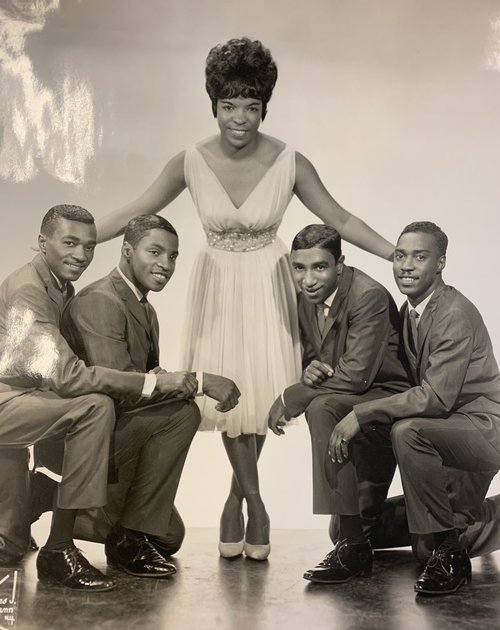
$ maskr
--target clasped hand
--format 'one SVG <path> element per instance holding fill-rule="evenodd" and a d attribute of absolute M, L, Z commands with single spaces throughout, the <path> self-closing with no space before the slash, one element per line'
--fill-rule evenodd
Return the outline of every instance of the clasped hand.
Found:
<path fill-rule="evenodd" d="M 326 379 L 333 376 L 333 369 L 329 364 L 314 359 L 304 370 L 302 376 L 302 380 L 305 385 L 312 386 L 320 384 Z"/>
<path fill-rule="evenodd" d="M 188 398 L 196 395 L 198 388 L 198 383 L 196 377 L 191 373 L 186 371 L 170 372 L 157 368 L 151 372 L 156 374 L 157 381 L 156 386 L 157 390 L 162 394 L 168 394 L 178 398 Z"/>
<path fill-rule="evenodd" d="M 221 376 L 208 373 L 204 373 L 203 386 L 203 392 L 208 396 L 218 401 L 218 403 L 215 407 L 215 409 L 222 412 L 226 412 L 233 408 L 238 404 L 241 393 L 236 385 L 231 379 Z"/>
<path fill-rule="evenodd" d="M 349 443 L 360 431 L 360 426 L 354 411 L 352 411 L 338 423 L 330 436 L 328 452 L 333 462 L 341 463 L 347 460 L 349 455 L 348 450 Z"/>

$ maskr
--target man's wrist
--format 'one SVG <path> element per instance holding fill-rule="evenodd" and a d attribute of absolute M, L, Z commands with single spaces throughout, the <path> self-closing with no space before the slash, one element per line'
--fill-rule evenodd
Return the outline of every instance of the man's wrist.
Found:
<path fill-rule="evenodd" d="M 141 395 L 144 398 L 150 398 L 156 388 L 157 380 L 156 374 L 150 372 L 145 374 L 145 378 Z"/>
<path fill-rule="evenodd" d="M 203 391 L 204 383 L 204 374 L 201 370 L 196 372 L 196 377 L 198 385 L 198 389 L 196 395 L 196 397 L 204 395 L 204 389 Z"/>

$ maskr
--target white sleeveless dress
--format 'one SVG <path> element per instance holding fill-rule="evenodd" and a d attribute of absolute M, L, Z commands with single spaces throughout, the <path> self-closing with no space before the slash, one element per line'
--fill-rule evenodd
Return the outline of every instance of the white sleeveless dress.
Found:
<path fill-rule="evenodd" d="M 271 405 L 284 388 L 298 380 L 301 372 L 301 354 L 296 309 L 296 292 L 289 264 L 288 249 L 276 235 L 284 213 L 292 197 L 295 178 L 295 152 L 286 146 L 242 205 L 236 207 L 198 149 L 192 146 L 185 154 L 185 178 L 207 237 L 207 243 L 197 257 L 190 280 L 182 348 L 182 369 L 204 371 L 225 376 L 234 380 L 241 392 L 240 401 L 236 408 L 226 413 L 215 411 L 216 401 L 204 396 L 200 403 L 202 418 L 201 430 L 219 429 L 232 438 L 243 434 L 265 434 L 267 430 L 267 415 Z"/>

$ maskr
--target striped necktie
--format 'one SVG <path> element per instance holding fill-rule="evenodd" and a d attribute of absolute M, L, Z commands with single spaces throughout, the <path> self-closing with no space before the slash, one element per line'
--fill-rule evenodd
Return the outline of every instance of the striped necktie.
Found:
<path fill-rule="evenodd" d="M 153 321 L 152 308 L 150 304 L 145 296 L 143 296 L 140 301 L 141 304 L 144 310 L 148 326 L 148 330 L 149 344 L 146 371 L 150 371 L 159 365 L 159 360 L 154 348 L 153 339 Z"/>
<path fill-rule="evenodd" d="M 317 313 L 317 321 L 320 334 L 323 336 L 325 328 L 327 315 L 326 314 L 328 308 L 328 304 L 322 303 L 316 305 Z"/>
<path fill-rule="evenodd" d="M 411 346 L 414 353 L 416 353 L 418 346 L 418 329 L 417 322 L 419 315 L 417 311 L 412 308 L 409 312 L 409 318 L 411 341 Z"/>

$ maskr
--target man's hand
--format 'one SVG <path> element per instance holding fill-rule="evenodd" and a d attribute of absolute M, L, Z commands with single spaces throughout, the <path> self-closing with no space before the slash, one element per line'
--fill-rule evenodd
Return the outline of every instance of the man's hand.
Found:
<path fill-rule="evenodd" d="M 348 459 L 348 444 L 360 431 L 360 426 L 353 410 L 348 415 L 343 418 L 336 426 L 331 435 L 329 442 L 329 454 L 333 462 L 341 463 Z"/>
<path fill-rule="evenodd" d="M 208 373 L 204 373 L 203 380 L 203 393 L 219 402 L 215 407 L 215 409 L 222 412 L 226 412 L 233 408 L 238 404 L 238 400 L 241 394 L 237 386 L 232 380 L 225 377 Z"/>
<path fill-rule="evenodd" d="M 286 424 L 286 420 L 282 419 L 286 412 L 285 408 L 282 401 L 281 396 L 279 396 L 272 405 L 268 415 L 268 426 L 271 431 L 277 435 L 281 435 L 285 433 L 282 427 Z"/>
<path fill-rule="evenodd" d="M 194 375 L 189 372 L 184 371 L 176 372 L 166 372 L 162 370 L 156 374 L 157 380 L 156 387 L 159 392 L 163 394 L 167 394 L 177 398 L 189 398 L 195 396 L 198 388 L 198 384 Z"/>
<path fill-rule="evenodd" d="M 327 378 L 333 376 L 333 368 L 328 364 L 314 359 L 303 371 L 302 380 L 305 385 L 312 386 L 317 385 L 324 381 Z"/>

